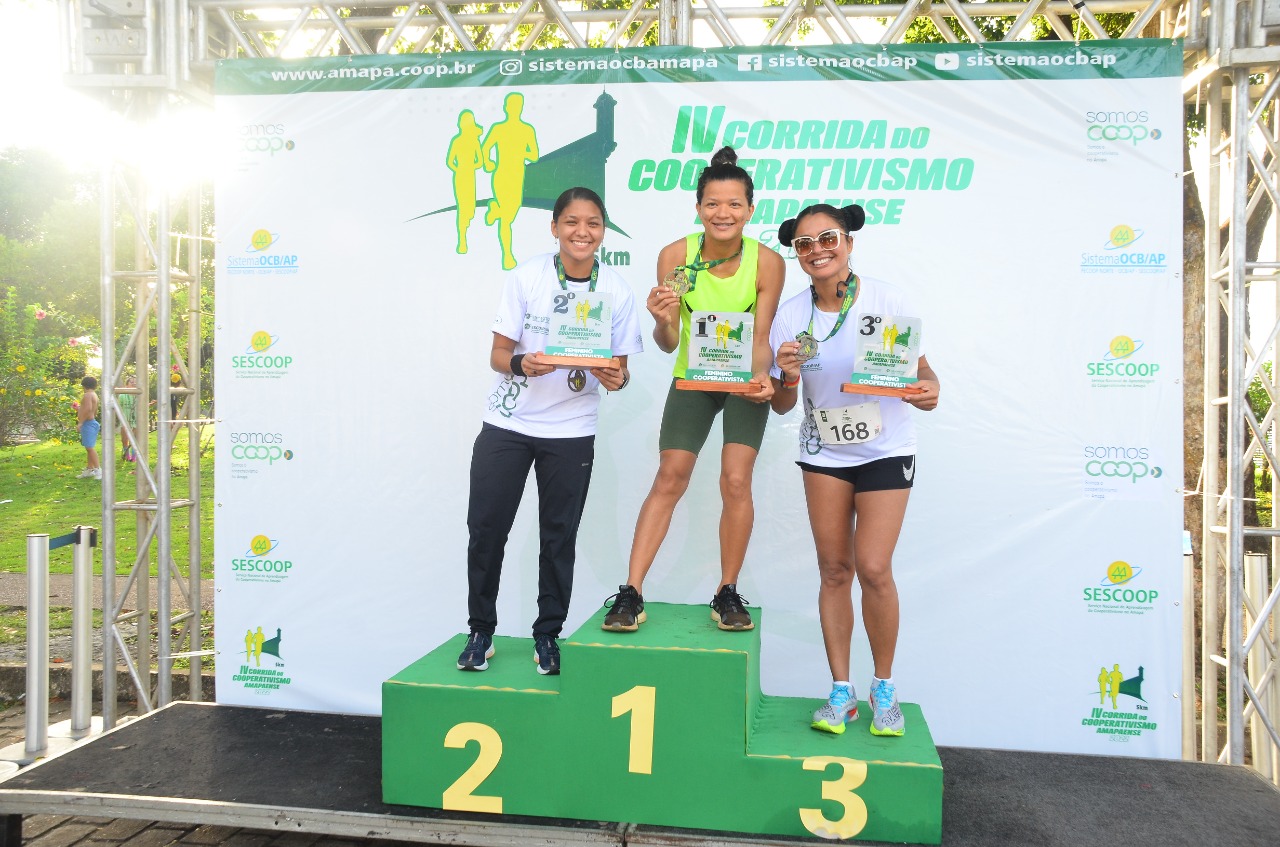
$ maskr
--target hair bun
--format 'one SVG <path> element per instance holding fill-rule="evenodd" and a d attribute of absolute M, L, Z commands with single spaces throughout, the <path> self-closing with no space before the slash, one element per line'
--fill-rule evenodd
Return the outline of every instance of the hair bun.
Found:
<path fill-rule="evenodd" d="M 797 220 L 793 218 L 784 221 L 780 226 L 777 233 L 779 243 L 786 247 L 791 247 L 792 245 L 797 224 Z"/>
<path fill-rule="evenodd" d="M 854 204 L 841 209 L 847 225 L 848 231 L 852 232 L 860 230 L 865 225 L 865 209 L 860 205 Z"/>
<path fill-rule="evenodd" d="M 716 152 L 712 157 L 710 163 L 712 165 L 735 165 L 738 160 L 737 154 L 733 147 L 726 145 Z"/>

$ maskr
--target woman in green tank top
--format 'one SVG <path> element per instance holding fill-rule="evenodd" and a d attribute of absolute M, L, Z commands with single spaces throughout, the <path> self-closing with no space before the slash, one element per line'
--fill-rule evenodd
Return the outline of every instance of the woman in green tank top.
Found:
<path fill-rule="evenodd" d="M 660 466 L 652 487 L 640 511 L 630 557 L 627 583 L 606 603 L 612 603 L 602 628 L 613 631 L 635 631 L 644 620 L 643 581 L 668 531 L 674 509 L 688 487 L 698 454 L 721 411 L 724 436 L 720 480 L 723 505 L 720 523 L 721 567 L 719 587 L 711 601 L 711 617 L 722 630 L 743 631 L 755 627 L 736 588 L 754 521 L 751 477 L 767 419 L 773 387 L 768 373 L 773 359 L 768 337 L 784 283 L 785 266 L 778 253 L 743 234 L 754 212 L 753 183 L 730 146 L 717 152 L 698 180 L 696 210 L 704 229 L 663 247 L 657 262 L 657 283 L 645 302 L 656 323 L 652 337 L 664 352 L 677 354 L 659 436 Z M 749 312 L 754 316 L 752 354 L 753 392 L 741 394 L 676 389 L 675 382 L 687 372 L 691 313 L 700 311 Z M 693 289 L 680 295 L 667 284 L 668 275 L 679 268 L 693 280 Z"/>

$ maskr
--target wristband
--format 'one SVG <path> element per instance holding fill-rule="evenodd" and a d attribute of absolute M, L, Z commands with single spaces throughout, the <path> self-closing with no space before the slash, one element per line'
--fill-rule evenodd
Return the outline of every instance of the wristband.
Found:
<path fill-rule="evenodd" d="M 626 388 L 630 380 L 630 376 L 629 371 L 624 371 L 624 375 L 623 380 L 618 390 Z"/>
<path fill-rule="evenodd" d="M 527 376 L 522 367 L 522 361 L 525 355 L 526 354 L 518 354 L 512 356 L 509 367 L 514 376 Z"/>
<path fill-rule="evenodd" d="M 800 378 L 798 375 L 794 382 L 788 382 L 785 374 L 781 385 L 785 388 L 790 389 L 796 388 L 800 383 Z"/>

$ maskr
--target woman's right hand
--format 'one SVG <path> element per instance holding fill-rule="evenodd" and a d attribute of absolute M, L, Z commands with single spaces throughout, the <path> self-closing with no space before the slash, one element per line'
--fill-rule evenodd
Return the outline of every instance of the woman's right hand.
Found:
<path fill-rule="evenodd" d="M 783 372 L 784 382 L 793 383 L 799 380 L 802 361 L 798 358 L 798 354 L 800 346 L 799 342 L 791 341 L 782 343 L 778 349 L 775 360 L 778 367 Z"/>
<path fill-rule="evenodd" d="M 680 298 L 669 286 L 659 284 L 651 290 L 646 301 L 646 307 L 659 326 L 675 327 L 679 326 L 679 316 Z"/>
<path fill-rule="evenodd" d="M 555 370 L 555 366 L 542 360 L 543 353 L 536 351 L 525 354 L 521 361 L 521 368 L 527 377 L 536 377 L 548 374 Z"/>

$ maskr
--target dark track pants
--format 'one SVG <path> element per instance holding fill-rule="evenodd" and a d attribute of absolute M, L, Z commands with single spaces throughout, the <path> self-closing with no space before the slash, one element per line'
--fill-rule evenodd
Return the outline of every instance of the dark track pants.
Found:
<path fill-rule="evenodd" d="M 474 444 L 470 476 L 468 569 L 469 591 L 469 628 L 492 635 L 497 625 L 496 602 L 506 542 L 517 513 L 530 467 L 534 468 L 538 489 L 540 534 L 538 614 L 532 633 L 560 636 L 570 601 L 576 552 L 576 538 L 588 490 L 594 457 L 594 435 L 575 438 L 537 438 L 485 424 Z"/>

